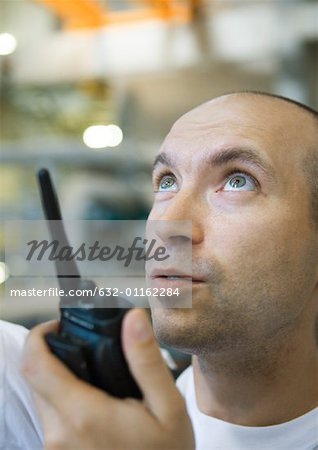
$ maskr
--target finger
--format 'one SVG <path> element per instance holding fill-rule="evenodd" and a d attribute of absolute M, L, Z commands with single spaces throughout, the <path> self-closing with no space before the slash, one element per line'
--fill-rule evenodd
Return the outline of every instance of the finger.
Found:
<path fill-rule="evenodd" d="M 123 325 L 123 346 L 125 355 L 130 369 L 144 396 L 147 405 L 154 415 L 155 415 L 161 420 L 167 420 L 167 414 L 171 415 L 174 405 L 178 405 L 181 398 L 179 393 L 175 385 L 174 380 L 170 372 L 162 358 L 160 350 L 153 334 L 150 322 L 144 310 L 138 309 L 133 309 L 126 314 Z"/>

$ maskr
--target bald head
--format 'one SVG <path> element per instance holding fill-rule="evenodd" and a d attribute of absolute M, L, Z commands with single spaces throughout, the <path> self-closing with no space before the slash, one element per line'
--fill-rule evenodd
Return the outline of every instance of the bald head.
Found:
<path fill-rule="evenodd" d="M 235 92 L 222 95 L 202 104 L 185 114 L 182 118 L 197 112 L 201 109 L 207 111 L 207 107 L 215 103 L 222 105 L 229 101 L 236 103 L 237 102 L 252 102 L 259 105 L 259 107 L 267 108 L 271 108 L 273 113 L 282 113 L 290 110 L 295 115 L 299 114 L 299 116 L 302 120 L 307 121 L 309 126 L 313 126 L 316 132 L 318 132 L 318 111 L 306 105 L 286 97 L 268 93 L 256 91 L 243 91 L 241 92 Z"/>
<path fill-rule="evenodd" d="M 253 95 L 272 98 L 271 99 L 283 101 L 293 105 L 308 113 L 312 116 L 312 118 L 318 122 L 318 112 L 314 109 L 302 103 L 292 99 L 279 95 L 264 92 L 260 91 L 247 91 L 243 92 L 238 92 L 235 94 L 242 95 Z"/>

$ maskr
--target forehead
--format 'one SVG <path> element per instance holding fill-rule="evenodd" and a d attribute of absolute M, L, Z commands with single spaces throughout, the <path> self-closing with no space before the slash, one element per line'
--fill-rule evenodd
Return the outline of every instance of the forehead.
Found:
<path fill-rule="evenodd" d="M 182 116 L 174 125 L 164 142 L 161 150 L 167 153 L 181 157 L 184 163 L 194 162 L 208 153 L 219 151 L 223 148 L 234 148 L 238 147 L 251 148 L 257 152 L 264 158 L 272 162 L 277 166 L 286 167 L 286 165 L 297 166 L 301 163 L 306 155 L 313 134 L 312 125 L 307 113 L 302 111 L 297 107 L 286 102 L 266 97 L 235 94 L 218 98 L 199 107 Z"/>

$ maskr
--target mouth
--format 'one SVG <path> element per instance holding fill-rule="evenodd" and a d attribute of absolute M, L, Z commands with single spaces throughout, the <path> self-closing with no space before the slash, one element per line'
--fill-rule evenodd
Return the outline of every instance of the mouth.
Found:
<path fill-rule="evenodd" d="M 173 307 L 180 308 L 191 308 L 193 295 L 197 295 L 202 289 L 206 289 L 207 283 L 206 278 L 196 273 L 194 274 L 182 272 L 178 269 L 171 268 L 167 269 L 163 268 L 155 268 L 147 274 L 148 281 L 148 285 L 152 290 L 151 300 L 153 305 L 165 306 L 169 308 Z"/>
<path fill-rule="evenodd" d="M 180 272 L 173 269 L 171 270 L 162 270 L 158 269 L 160 270 L 155 270 L 150 273 L 149 278 L 152 280 L 160 280 L 170 282 L 179 281 L 195 283 L 203 283 L 204 281 L 203 277 L 191 274 L 180 273 Z"/>
<path fill-rule="evenodd" d="M 176 281 L 183 281 L 195 283 L 196 282 L 204 282 L 201 280 L 195 279 L 191 276 L 158 276 L 154 277 L 151 277 L 152 280 L 157 280 Z"/>

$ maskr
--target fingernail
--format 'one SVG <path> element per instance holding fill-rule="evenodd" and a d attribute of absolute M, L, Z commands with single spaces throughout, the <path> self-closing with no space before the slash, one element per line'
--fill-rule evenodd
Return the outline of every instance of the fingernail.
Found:
<path fill-rule="evenodd" d="M 139 317 L 135 320 L 134 327 L 134 337 L 139 341 L 144 341 L 150 338 L 152 331 L 149 321 L 143 314 L 139 314 Z"/>

